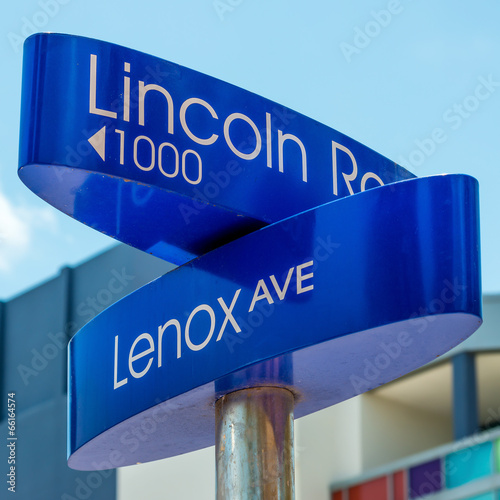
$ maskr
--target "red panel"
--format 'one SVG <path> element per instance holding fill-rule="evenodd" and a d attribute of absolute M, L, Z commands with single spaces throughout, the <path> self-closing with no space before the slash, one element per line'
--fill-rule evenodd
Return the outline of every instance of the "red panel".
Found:
<path fill-rule="evenodd" d="M 340 491 L 332 492 L 331 500 L 343 500 L 343 497 L 341 489 Z"/>
<path fill-rule="evenodd" d="M 407 500 L 407 490 L 406 471 L 402 470 L 394 473 L 393 478 L 393 482 L 394 500 Z"/>
<path fill-rule="evenodd" d="M 388 481 L 386 476 L 384 476 L 350 488 L 349 491 L 349 500 L 388 500 Z"/>

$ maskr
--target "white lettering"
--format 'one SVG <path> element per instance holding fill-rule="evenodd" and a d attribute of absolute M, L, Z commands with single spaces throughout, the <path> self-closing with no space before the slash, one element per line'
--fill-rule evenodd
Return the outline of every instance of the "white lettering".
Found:
<path fill-rule="evenodd" d="M 218 341 L 221 339 L 228 321 L 228 319 L 231 323 L 237 334 L 242 331 L 232 314 L 233 309 L 236 303 L 238 297 L 242 289 L 238 289 L 235 294 L 229 308 L 227 306 L 224 301 L 221 297 L 217 299 L 223 310 L 226 315 L 223 323 L 216 340 Z"/>
<path fill-rule="evenodd" d="M 205 101 L 201 99 L 197 98 L 190 98 L 185 101 L 182 105 L 180 109 L 180 121 L 183 129 L 190 138 L 195 142 L 202 145 L 210 145 L 214 143 L 217 139 L 219 135 L 213 134 L 207 139 L 202 139 L 194 135 L 189 128 L 186 121 L 186 112 L 188 108 L 191 104 L 199 104 L 205 107 L 210 113 L 213 118 L 218 119 L 218 117 L 215 111 L 212 106 Z"/>
<path fill-rule="evenodd" d="M 177 358 L 181 358 L 181 327 L 179 321 L 172 319 L 168 321 L 162 326 L 158 326 L 158 367 L 162 367 L 162 341 L 163 335 L 165 331 L 169 326 L 173 326 L 176 328 L 177 336 Z"/>
<path fill-rule="evenodd" d="M 172 178 L 176 177 L 179 171 L 179 154 L 177 148 L 172 144 L 165 142 L 160 145 L 158 153 L 158 160 L 159 168 L 162 174 L 168 178 Z M 175 159 L 175 168 L 173 173 L 168 173 L 164 171 L 163 166 L 163 160 L 162 151 L 164 147 L 169 147 L 174 151 Z"/>
<path fill-rule="evenodd" d="M 297 266 L 297 294 L 301 294 L 314 289 L 314 284 L 304 287 L 302 285 L 303 281 L 313 278 L 314 274 L 312 272 L 306 275 L 302 275 L 302 269 L 312 266 L 314 263 L 311 259 L 311 261 L 305 263 L 301 265 Z"/>
<path fill-rule="evenodd" d="M 155 360 L 156 350 L 155 339 L 148 333 L 142 333 L 134 339 L 128 351 L 128 363 L 125 364 L 131 376 L 137 379 L 144 377 L 150 370 L 154 362 L 158 369 L 169 363 L 164 362 L 167 357 L 164 342 L 170 343 L 175 349 L 175 357 L 169 353 L 170 358 L 178 359 L 182 358 L 183 340 L 190 351 L 201 351 L 207 346 L 214 336 L 216 326 L 220 325 L 215 342 L 220 341 L 224 335 L 229 324 L 233 327 L 235 333 L 242 334 L 242 329 L 246 324 L 235 312 L 242 289 L 236 289 L 229 306 L 222 297 L 216 298 L 225 317 L 219 315 L 219 323 L 213 308 L 207 304 L 200 304 L 192 310 L 187 319 L 184 328 L 178 319 L 170 319 L 157 327 L 157 360 Z M 312 270 L 304 275 L 313 265 L 313 260 L 289 269 L 281 288 L 275 276 L 270 274 L 269 278 L 280 301 L 285 300 L 295 269 L 297 282 L 296 293 L 300 294 L 313 290 L 315 285 L 305 283 L 314 277 Z M 256 286 L 248 313 L 254 311 L 256 303 L 264 299 L 271 305 L 275 303 L 265 279 L 260 279 Z M 128 376 L 118 379 L 125 367 L 119 368 L 119 336 L 115 335 L 114 348 L 113 389 L 117 389 L 128 383 Z M 196 319 L 196 324 L 192 325 L 197 315 L 202 312 L 208 313 L 209 325 L 205 317 Z M 248 320 L 254 329 L 262 323 L 257 324 L 254 317 L 250 315 Z M 263 308 L 270 306 L 258 304 L 257 308 L 261 313 Z M 173 331 L 169 336 L 164 335 L 171 326 Z M 111 288 L 115 289 L 116 281 L 109 282 Z M 227 333 L 226 338 L 231 337 L 232 333 Z M 192 340 L 192 335 L 196 335 L 196 341 Z M 142 364 L 137 362 L 143 358 Z M 170 347 L 167 352 L 172 353 Z M 142 342 L 142 346 L 137 345 Z"/>
<path fill-rule="evenodd" d="M 293 272 L 294 268 L 292 267 L 289 271 L 284 285 L 282 290 L 280 288 L 274 275 L 270 276 L 271 281 L 278 296 L 280 300 L 283 300 L 287 291 Z"/>
<path fill-rule="evenodd" d="M 145 96 L 148 91 L 154 90 L 159 92 L 164 95 L 167 100 L 168 112 L 168 133 L 173 134 L 174 132 L 174 120 L 173 116 L 174 112 L 173 106 L 173 102 L 172 98 L 170 94 L 167 90 L 160 86 L 155 84 L 144 85 L 144 81 L 139 81 L 139 125 L 145 125 Z"/>
<path fill-rule="evenodd" d="M 127 384 L 128 380 L 129 379 L 125 378 L 118 382 L 117 379 L 117 375 L 118 367 L 117 369 L 118 359 L 118 347 L 119 335 L 115 336 L 115 343 L 114 364 L 114 389 L 116 389 L 126 384 Z"/>
<path fill-rule="evenodd" d="M 187 321 L 185 329 L 185 340 L 187 345 L 191 350 L 196 351 L 202 350 L 208 343 L 212 337 L 215 327 L 215 315 L 213 310 L 209 305 L 203 304 L 194 309 L 190 315 Z M 204 341 L 200 344 L 195 344 L 191 341 L 189 332 L 190 328 L 191 322 L 194 317 L 199 311 L 205 311 L 209 313 L 210 319 L 210 329 L 209 333 Z"/>
<path fill-rule="evenodd" d="M 357 176 L 357 163 L 352 153 L 349 149 L 342 145 L 332 140 L 332 150 L 333 172 L 333 194 L 337 196 L 338 195 L 337 166 L 337 149 L 347 154 L 351 160 L 353 166 L 353 170 L 351 174 L 342 174 L 351 195 L 354 193 L 351 183 Z"/>
<path fill-rule="evenodd" d="M 124 76 L 124 91 L 123 116 L 123 120 L 127 122 L 130 121 L 130 77 Z M 126 62 L 124 64 L 124 71 L 130 73 L 130 63 Z"/>
<path fill-rule="evenodd" d="M 269 304 L 273 304 L 274 302 L 268 289 L 265 283 L 264 279 L 260 279 L 254 293 L 254 295 L 248 312 L 252 312 L 255 306 L 255 304 L 258 300 L 267 299 Z M 260 296 L 259 293 L 261 288 L 263 292 Z"/>
<path fill-rule="evenodd" d="M 153 339 L 151 335 L 147 333 L 143 333 L 136 338 L 130 350 L 128 364 L 131 375 L 135 378 L 140 378 L 144 376 L 149 370 L 152 364 L 153 358 L 151 357 L 148 362 L 145 368 L 140 372 L 136 372 L 133 367 L 133 362 L 147 355 L 154 351 L 154 343 Z M 135 348 L 139 341 L 144 339 L 148 341 L 149 346 L 146 350 L 134 355 L 133 353 Z"/>
<path fill-rule="evenodd" d="M 266 112 L 266 138 L 267 160 L 267 167 L 272 168 L 272 136 L 271 119 L 271 114 Z"/>
<path fill-rule="evenodd" d="M 125 144 L 124 136 L 125 132 L 123 130 L 115 129 L 115 131 L 120 137 L 120 164 L 123 165 L 124 165 L 124 142 Z"/>
<path fill-rule="evenodd" d="M 224 136 L 227 143 L 232 152 L 241 158 L 247 160 L 251 160 L 257 157 L 261 150 L 262 140 L 260 133 L 255 124 L 252 120 L 245 115 L 238 113 L 233 113 L 226 118 L 224 125 Z M 254 151 L 250 153 L 243 153 L 238 150 L 233 144 L 229 135 L 229 130 L 230 124 L 236 119 L 240 119 L 248 123 L 251 127 L 255 135 L 256 139 L 256 145 Z"/>
<path fill-rule="evenodd" d="M 201 158 L 199 154 L 193 150 L 185 150 L 182 156 L 182 173 L 185 180 L 189 183 L 195 185 L 201 182 L 202 178 L 202 162 Z M 196 180 L 192 180 L 187 176 L 186 169 L 186 158 L 188 154 L 192 154 L 197 158 L 198 162 L 198 176 Z"/>
<path fill-rule="evenodd" d="M 153 142 L 149 137 L 141 135 L 137 137 L 134 141 L 133 156 L 135 165 L 140 169 L 144 171 L 149 171 L 153 169 L 155 165 L 155 146 Z M 138 144 L 140 140 L 144 140 L 148 142 L 151 147 L 151 151 L 150 155 L 151 159 L 149 167 L 144 167 L 139 163 L 138 158 Z"/>
<path fill-rule="evenodd" d="M 91 53 L 90 60 L 90 78 L 89 101 L 89 113 L 104 116 L 112 118 L 117 118 L 117 113 L 115 112 L 97 108 L 96 103 L 97 76 L 97 55 Z"/>
<path fill-rule="evenodd" d="M 281 130 L 278 130 L 278 155 L 279 171 L 282 172 L 284 171 L 283 158 L 283 146 L 286 140 L 291 140 L 296 143 L 299 147 L 301 152 L 302 158 L 302 178 L 303 182 L 307 182 L 307 157 L 305 148 L 302 142 L 295 135 L 289 134 L 283 134 Z"/>

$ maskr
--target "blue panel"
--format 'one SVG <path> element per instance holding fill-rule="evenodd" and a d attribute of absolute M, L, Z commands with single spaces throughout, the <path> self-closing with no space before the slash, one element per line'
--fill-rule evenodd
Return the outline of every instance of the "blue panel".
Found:
<path fill-rule="evenodd" d="M 457 487 L 493 473 L 493 442 L 487 442 L 451 454 L 446 457 L 446 484 L 448 488 L 452 488 Z"/>
<path fill-rule="evenodd" d="M 276 103 L 229 84 L 164 60 L 105 42 L 67 35 L 38 34 L 26 39 L 24 53 L 19 171 L 22 181 L 39 196 L 72 217 L 119 240 L 172 262 L 181 264 L 244 234 L 316 206 L 381 184 L 414 177 L 410 172 L 343 134 Z"/>
<path fill-rule="evenodd" d="M 468 176 L 452 175 L 408 180 L 350 196 L 277 223 L 232 242 L 169 273 L 114 304 L 87 324 L 71 341 L 69 374 L 71 435 L 69 440 L 70 466 L 77 468 L 99 468 L 113 452 L 122 465 L 158 459 L 212 445 L 214 440 L 213 400 L 222 393 L 245 387 L 270 384 L 290 387 L 297 395 L 295 417 L 303 416 L 388 382 L 439 356 L 471 334 L 481 323 L 477 181 Z"/>
<path fill-rule="evenodd" d="M 464 352 L 453 357 L 453 414 L 454 436 L 455 440 L 459 440 L 471 435 L 479 430 L 479 417 L 475 362 L 475 354 Z"/>
<path fill-rule="evenodd" d="M 497 500 L 494 492 L 489 492 L 479 495 L 480 496 L 469 497 L 466 499 L 464 500 Z"/>
<path fill-rule="evenodd" d="M 419 499 L 428 495 L 441 491 L 443 487 L 443 475 L 441 459 L 436 459 L 429 462 L 417 465 L 409 470 L 410 494 L 410 499 Z"/>

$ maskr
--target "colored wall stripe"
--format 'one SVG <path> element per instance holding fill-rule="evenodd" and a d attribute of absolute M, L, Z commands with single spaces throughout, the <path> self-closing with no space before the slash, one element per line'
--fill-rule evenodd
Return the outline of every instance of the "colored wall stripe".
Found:
<path fill-rule="evenodd" d="M 443 475 L 441 463 L 441 459 L 436 459 L 413 467 L 409 470 L 410 492 L 410 498 L 413 499 L 440 491 L 443 487 Z"/>
<path fill-rule="evenodd" d="M 406 470 L 400 470 L 402 471 L 395 472 L 393 476 L 393 500 L 407 500 L 407 487 Z"/>
<path fill-rule="evenodd" d="M 446 456 L 445 461 L 446 484 L 447 488 L 454 488 L 470 482 L 493 473 L 492 456 L 493 442 L 486 442 L 473 447 L 464 449 Z"/>
<path fill-rule="evenodd" d="M 332 493 L 332 500 L 398 500 L 419 499 L 446 489 L 456 488 L 494 474 L 500 474 L 500 437 L 493 441 L 489 441 L 469 447 L 428 462 L 422 463 L 408 469 L 397 470 L 387 476 L 382 477 L 356 485 L 352 485 L 348 490 L 340 490 Z M 469 497 L 463 500 L 500 500 L 500 490 Z"/>
<path fill-rule="evenodd" d="M 476 496 L 472 497 L 468 497 L 466 500 L 495 500 L 495 493 L 493 492 L 489 492 Z"/>
<path fill-rule="evenodd" d="M 388 486 L 387 477 L 383 476 L 356 486 L 349 488 L 349 500 L 386 500 L 388 497 Z"/>

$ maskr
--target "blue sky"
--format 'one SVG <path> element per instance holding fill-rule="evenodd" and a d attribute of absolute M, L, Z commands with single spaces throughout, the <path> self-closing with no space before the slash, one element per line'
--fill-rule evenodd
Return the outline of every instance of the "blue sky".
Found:
<path fill-rule="evenodd" d="M 17 178 L 17 168 L 22 50 L 22 40 L 33 31 L 53 31 L 92 37 L 135 48 L 219 78 L 276 101 L 343 132 L 393 160 L 405 164 L 418 176 L 446 173 L 469 173 L 480 181 L 483 278 L 484 292 L 500 292 L 500 225 L 498 220 L 500 213 L 500 3 L 496 0 L 474 2 L 415 0 L 369 0 L 361 2 L 274 0 L 191 0 L 187 1 L 85 0 L 23 0 L 5 3 L 0 21 L 0 59 L 3 69 L 0 81 L 0 299 L 5 300 L 56 274 L 63 265 L 74 265 L 116 243 L 60 213 L 33 195 Z"/>

